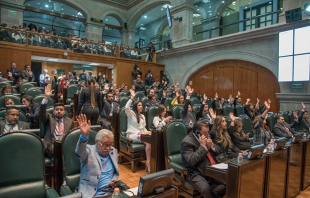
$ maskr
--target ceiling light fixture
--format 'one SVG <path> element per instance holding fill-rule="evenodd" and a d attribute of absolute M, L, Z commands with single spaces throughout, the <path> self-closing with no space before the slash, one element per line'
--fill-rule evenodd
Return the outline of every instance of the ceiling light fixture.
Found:
<path fill-rule="evenodd" d="M 99 63 L 90 63 L 89 65 L 93 66 L 97 66 L 101 64 Z"/>
<path fill-rule="evenodd" d="M 172 8 L 172 6 L 168 4 L 166 4 L 161 7 L 166 8 L 168 8 L 166 7 Z"/>
<path fill-rule="evenodd" d="M 304 13 L 309 16 L 310 16 L 310 3 L 306 3 L 304 6 Z"/>
<path fill-rule="evenodd" d="M 144 14 L 144 18 L 147 18 L 146 14 L 145 16 Z"/>
<path fill-rule="evenodd" d="M 56 62 L 60 60 L 61 59 L 52 58 L 48 58 L 45 60 L 49 61 Z"/>

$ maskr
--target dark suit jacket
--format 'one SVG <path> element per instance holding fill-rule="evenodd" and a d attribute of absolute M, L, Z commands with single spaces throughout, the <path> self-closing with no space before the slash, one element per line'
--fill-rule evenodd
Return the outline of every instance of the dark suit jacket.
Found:
<path fill-rule="evenodd" d="M 186 98 L 184 105 L 183 104 L 183 109 L 180 110 L 180 117 L 183 121 L 184 124 L 187 125 L 190 123 L 191 120 L 194 125 L 196 121 L 196 117 L 195 115 L 192 111 L 188 111 L 189 100 L 187 99 Z"/>
<path fill-rule="evenodd" d="M 303 119 L 304 111 L 301 111 L 298 118 L 298 124 L 296 128 L 297 128 L 297 131 L 308 132 L 309 130 L 310 124 L 308 120 Z"/>
<path fill-rule="evenodd" d="M 105 117 L 109 116 L 111 109 L 111 102 L 110 104 L 107 100 L 103 100 L 102 106 L 102 110 L 100 116 L 100 118 L 107 118 Z M 112 101 L 113 105 L 113 112 L 116 112 L 119 106 L 119 104 L 115 102 Z"/>
<path fill-rule="evenodd" d="M 273 132 L 274 136 L 283 137 L 290 138 L 291 136 L 290 137 L 286 131 L 283 126 L 277 123 L 274 125 Z M 288 128 L 293 135 L 296 132 L 290 127 L 292 127 L 296 126 L 297 122 L 294 120 L 295 121 L 291 124 L 287 124 L 289 123 L 284 122 L 284 126 Z"/>
<path fill-rule="evenodd" d="M 79 94 L 79 101 L 76 112 L 77 116 L 80 112 L 81 108 L 87 106 L 91 106 L 91 97 L 90 90 L 87 86 L 86 88 L 82 89 L 80 93 Z M 99 105 L 100 91 L 98 89 L 95 89 L 95 107 L 96 105 L 99 109 Z"/>
<path fill-rule="evenodd" d="M 27 70 L 23 70 L 21 76 L 22 74 L 22 77 L 23 79 L 28 81 L 28 82 L 34 82 L 35 78 L 33 73 L 32 75 L 32 77 L 31 81 L 29 81 L 29 79 L 30 77 Z"/>
<path fill-rule="evenodd" d="M 14 80 L 14 84 L 15 83 L 17 82 L 19 77 L 20 77 L 20 70 L 16 68 L 14 69 L 14 73 L 12 69 L 13 68 L 9 68 L 8 70 L 7 68 L 7 73 L 10 72 L 12 73 L 12 76 Z"/>
<path fill-rule="evenodd" d="M 45 148 L 52 145 L 52 140 L 54 137 L 55 139 L 53 131 L 54 132 L 56 128 L 56 120 L 54 115 L 46 113 L 46 104 L 41 104 L 40 106 L 39 115 L 40 121 L 43 123 L 44 127 L 45 134 L 44 137 L 44 141 L 43 141 Z M 72 119 L 68 117 L 63 117 L 64 130 L 64 134 L 68 133 L 70 130 L 74 128 L 74 124 Z"/>
<path fill-rule="evenodd" d="M 188 178 L 190 181 L 190 178 L 196 175 L 204 175 L 205 170 L 206 166 L 207 166 L 211 165 L 209 160 L 206 156 L 207 152 L 208 152 L 204 147 L 200 146 L 200 145 L 199 141 L 195 138 L 193 132 L 191 132 L 184 138 L 181 144 L 181 153 L 183 165 L 188 171 L 191 176 Z M 219 154 L 219 150 L 217 146 L 215 144 L 215 152 L 210 149 L 209 151 L 215 161 L 216 161 L 216 157 L 215 156 Z"/>
<path fill-rule="evenodd" d="M 25 122 L 21 121 L 18 121 L 18 128 L 19 130 L 26 129 L 30 129 L 29 124 Z M 1 120 L 0 121 L 0 135 L 2 135 L 6 124 L 5 119 Z"/>

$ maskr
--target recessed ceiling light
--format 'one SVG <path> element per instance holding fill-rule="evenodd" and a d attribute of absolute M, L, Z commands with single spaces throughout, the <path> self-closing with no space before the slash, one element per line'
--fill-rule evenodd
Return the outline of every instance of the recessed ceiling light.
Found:
<path fill-rule="evenodd" d="M 144 18 L 147 18 L 146 14 L 145 16 L 144 14 Z"/>
<path fill-rule="evenodd" d="M 191 24 L 196 24 L 194 22 Z"/>
<path fill-rule="evenodd" d="M 44 26 L 43 29 L 45 28 Z"/>
<path fill-rule="evenodd" d="M 54 11 L 53 9 L 52 11 Z"/>
<path fill-rule="evenodd" d="M 222 3 L 225 3 L 225 1 L 222 1 Z"/>
<path fill-rule="evenodd" d="M 55 62 L 59 61 L 59 59 L 53 58 L 48 58 L 45 60 L 49 61 L 53 61 Z"/>
<path fill-rule="evenodd" d="M 27 5 L 30 6 L 30 4 Z"/>
<path fill-rule="evenodd" d="M 108 21 L 108 19 L 105 20 Z"/>
<path fill-rule="evenodd" d="M 199 11 L 199 7 L 197 10 Z"/>
<path fill-rule="evenodd" d="M 88 65 L 96 66 L 100 65 L 100 63 L 91 63 Z"/>
<path fill-rule="evenodd" d="M 163 8 L 160 9 L 163 10 Z"/>
<path fill-rule="evenodd" d="M 41 3 L 36 3 L 39 4 Z"/>
<path fill-rule="evenodd" d="M 64 10 L 62 7 L 61 10 Z"/>
<path fill-rule="evenodd" d="M 140 25 L 143 26 L 143 24 Z"/>

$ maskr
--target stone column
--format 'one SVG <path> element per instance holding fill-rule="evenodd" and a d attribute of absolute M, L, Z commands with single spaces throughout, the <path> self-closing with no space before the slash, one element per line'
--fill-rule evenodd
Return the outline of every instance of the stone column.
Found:
<path fill-rule="evenodd" d="M 104 25 L 104 24 L 94 22 L 90 21 L 87 21 L 85 24 L 85 32 L 86 38 L 90 41 L 91 38 L 95 43 L 99 41 L 102 41 L 102 36 Z"/>
<path fill-rule="evenodd" d="M 220 36 L 219 35 L 219 29 L 212 30 L 212 28 L 218 27 L 219 25 L 219 18 L 217 16 L 213 16 L 213 17 L 205 19 L 204 19 L 201 21 L 203 26 L 203 31 L 208 30 L 210 30 L 205 32 L 203 34 L 203 40 L 212 38 Z"/>
<path fill-rule="evenodd" d="M 123 29 L 121 33 L 122 37 L 121 38 L 121 42 L 126 46 L 130 46 L 128 47 L 133 48 L 135 45 L 135 37 L 136 31 L 131 29 Z"/>
<path fill-rule="evenodd" d="M 182 4 L 178 6 L 171 9 L 171 15 L 172 15 L 174 19 L 172 19 L 172 47 L 177 47 L 182 46 L 193 41 L 192 35 L 193 33 L 193 28 L 192 24 L 193 18 L 193 13 L 194 9 L 193 5 L 187 4 Z M 182 20 L 177 20 L 177 18 L 182 18 Z"/>
<path fill-rule="evenodd" d="M 23 12 L 25 7 L 21 5 L 19 5 L 12 3 L 1 1 L 0 0 L 0 5 L 1 19 L 0 23 L 6 23 L 10 29 L 12 26 L 16 26 L 23 25 Z"/>

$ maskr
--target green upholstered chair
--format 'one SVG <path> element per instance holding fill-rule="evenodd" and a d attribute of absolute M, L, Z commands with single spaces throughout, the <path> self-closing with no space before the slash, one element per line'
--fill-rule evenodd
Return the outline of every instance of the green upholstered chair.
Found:
<path fill-rule="evenodd" d="M 0 158 L 0 197 L 20 198 L 21 197 L 33 197 L 40 198 L 59 197 L 57 193 L 54 189 L 46 187 L 44 179 L 44 153 L 43 144 L 41 140 L 36 136 L 30 133 L 16 132 L 11 133 L 7 133 L 0 137 L 0 151 L 1 149 Z"/>
<path fill-rule="evenodd" d="M 183 104 L 178 105 L 180 104 L 176 105 L 175 105 L 172 110 L 172 115 L 173 119 L 180 119 L 180 111 L 183 107 Z"/>
<path fill-rule="evenodd" d="M 130 98 L 131 97 L 121 97 L 119 101 L 120 107 L 120 108 L 125 107 L 125 106 L 127 102 Z"/>
<path fill-rule="evenodd" d="M 74 129 L 68 133 L 63 137 L 62 142 L 62 157 L 64 169 L 63 168 L 64 181 L 63 185 L 61 187 L 60 191 L 61 195 L 69 195 L 76 191 L 76 189 L 79 185 L 80 175 L 80 161 L 78 157 L 75 152 L 75 149 L 81 133 L 80 129 Z M 95 144 L 95 137 L 97 133 L 97 131 L 92 129 L 90 132 L 89 137 L 88 144 L 93 145 Z"/>
<path fill-rule="evenodd" d="M 19 93 L 23 93 L 24 92 L 28 89 L 32 87 L 34 87 L 36 86 L 32 83 L 26 83 L 28 82 L 21 84 L 19 88 Z"/>
<path fill-rule="evenodd" d="M 171 103 L 173 100 L 173 98 L 169 97 L 167 97 L 164 103 L 164 105 L 167 109 L 169 105 L 169 109 L 170 111 L 173 107 Z"/>
<path fill-rule="evenodd" d="M 177 186 L 179 189 L 179 195 L 186 195 L 183 197 L 192 197 L 195 195 L 199 194 L 186 180 L 187 173 L 187 169 L 183 166 L 180 146 L 182 141 L 186 136 L 187 135 L 187 131 L 186 127 L 182 122 L 178 121 L 173 121 L 169 123 L 168 123 L 164 129 L 164 141 L 165 161 L 166 169 L 170 168 L 174 169 L 174 175 L 173 184 Z"/>
<path fill-rule="evenodd" d="M 16 106 L 17 105 L 21 105 L 20 98 L 20 97 L 13 95 L 4 95 L 0 97 L 0 107 L 4 107 L 5 101 L 8 97 L 9 98 L 13 100 Z"/>
<path fill-rule="evenodd" d="M 192 109 L 194 114 L 196 115 L 199 110 L 201 106 L 201 104 L 194 104 L 196 105 L 192 105 Z"/>
<path fill-rule="evenodd" d="M 140 92 L 136 92 L 135 97 L 135 99 L 139 99 L 138 98 L 141 100 L 145 95 L 146 94 L 142 91 L 138 91 Z"/>
<path fill-rule="evenodd" d="M 231 120 L 229 116 L 224 116 L 227 124 L 227 127 L 228 129 L 231 123 Z"/>
<path fill-rule="evenodd" d="M 67 93 L 67 101 L 66 101 L 69 105 L 71 101 L 74 96 L 74 95 L 78 90 L 78 86 L 74 84 L 72 85 L 71 85 L 66 89 Z"/>
<path fill-rule="evenodd" d="M 3 81 L 5 82 L 0 82 L 0 88 L 1 90 L 3 86 L 4 87 L 6 85 L 12 85 L 8 82 L 7 82 Z"/>
<path fill-rule="evenodd" d="M 153 124 L 153 120 L 157 113 L 158 108 L 157 104 L 156 106 L 153 106 L 148 109 L 147 114 L 147 129 L 151 131 L 151 127 L 155 126 Z"/>
<path fill-rule="evenodd" d="M 24 95 L 28 95 L 33 97 L 34 98 L 39 95 L 44 94 L 40 88 L 36 87 L 32 87 L 28 89 L 24 92 Z"/>
<path fill-rule="evenodd" d="M 148 97 L 144 96 L 143 98 L 140 98 L 140 100 L 142 103 L 143 109 L 145 109 L 146 104 L 149 100 Z"/>
<path fill-rule="evenodd" d="M 251 119 L 247 116 L 242 116 L 241 119 L 243 125 L 242 128 L 245 134 L 250 133 L 251 136 L 252 134 L 252 129 L 253 131 L 252 123 Z"/>
<path fill-rule="evenodd" d="M 225 116 L 229 116 L 230 113 L 234 113 L 234 110 L 232 106 L 224 106 L 223 109 L 223 115 Z"/>
<path fill-rule="evenodd" d="M 126 97 L 128 93 L 128 91 L 124 91 L 120 92 L 119 98 L 120 97 Z"/>
<path fill-rule="evenodd" d="M 273 112 L 268 112 L 267 117 L 267 123 L 269 127 L 271 132 L 273 132 L 273 129 L 276 122 L 276 120 L 275 116 Z"/>
<path fill-rule="evenodd" d="M 44 95 L 41 95 L 37 96 L 33 99 L 35 103 L 41 104 L 42 100 L 46 97 Z M 54 105 L 54 102 L 52 98 L 49 98 L 48 100 L 47 107 L 50 107 Z"/>
<path fill-rule="evenodd" d="M 19 121 L 28 122 L 28 119 L 26 115 L 21 111 L 19 113 Z M 5 117 L 6 110 L 0 110 L 0 117 L 6 118 Z"/>
<path fill-rule="evenodd" d="M 196 97 L 191 97 L 190 102 L 191 106 L 195 105 L 196 104 L 201 104 L 200 100 Z"/>
<path fill-rule="evenodd" d="M 133 173 L 135 173 L 137 169 L 137 164 L 144 160 L 145 160 L 145 145 L 142 143 L 134 143 L 129 139 L 126 137 L 127 125 L 127 116 L 125 112 L 125 108 L 120 109 L 119 118 L 119 122 L 120 142 L 120 152 L 124 155 L 121 155 L 119 162 L 120 163 L 125 162 L 125 160 L 129 161 L 131 164 L 131 169 Z"/>
<path fill-rule="evenodd" d="M 294 116 L 293 111 L 287 111 L 286 113 L 288 118 L 288 122 L 286 123 L 292 124 L 294 121 Z"/>
<path fill-rule="evenodd" d="M 244 107 L 245 106 L 237 105 L 239 106 L 235 107 L 234 111 L 235 109 L 235 116 L 239 116 L 238 117 L 241 115 L 245 114 Z"/>

